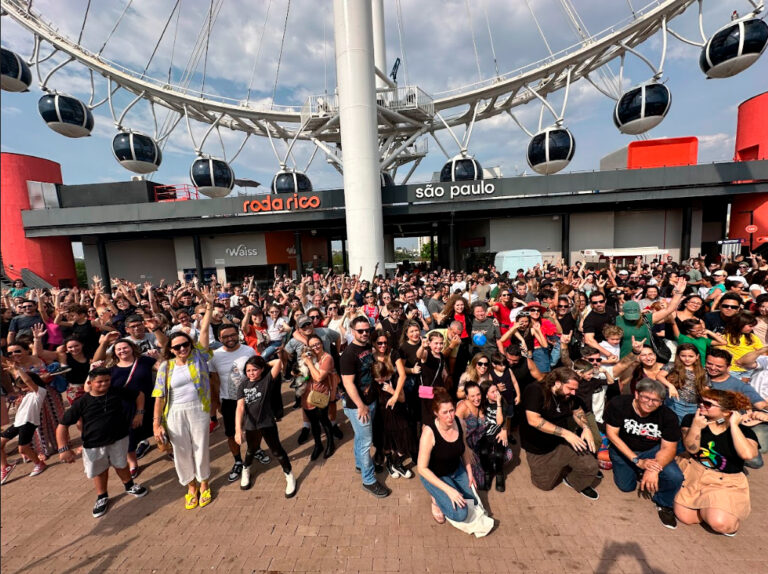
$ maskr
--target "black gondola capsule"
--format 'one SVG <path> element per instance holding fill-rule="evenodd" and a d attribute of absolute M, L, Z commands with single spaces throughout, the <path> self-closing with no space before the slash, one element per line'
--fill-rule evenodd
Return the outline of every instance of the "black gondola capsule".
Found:
<path fill-rule="evenodd" d="M 77 138 L 89 136 L 93 128 L 94 122 L 93 115 L 86 105 L 76 98 L 59 94 L 44 94 L 38 102 L 38 110 L 48 127 L 66 137 Z"/>
<path fill-rule="evenodd" d="M 440 182 L 470 181 L 483 180 L 483 169 L 479 162 L 473 157 L 459 154 L 447 162 L 443 167 L 440 174 Z"/>
<path fill-rule="evenodd" d="M 30 68 L 16 53 L 1 47 L 1 62 L 0 66 L 1 70 L 0 85 L 0 89 L 11 92 L 27 92 L 32 80 Z"/>
<path fill-rule="evenodd" d="M 768 44 L 768 23 L 758 18 L 753 18 L 747 20 L 732 22 L 715 32 L 702 49 L 699 60 L 700 69 L 710 78 L 726 78 L 737 74 L 749 67 L 758 59 Z"/>
<path fill-rule="evenodd" d="M 274 176 L 271 188 L 273 193 L 286 193 L 309 192 L 314 191 L 310 179 L 304 173 L 292 170 L 282 170 Z"/>
<path fill-rule="evenodd" d="M 527 152 L 527 160 L 530 167 L 539 174 L 546 175 L 557 173 L 568 165 L 575 152 L 575 140 L 567 128 L 550 127 L 534 135 L 529 144 Z"/>
<path fill-rule="evenodd" d="M 380 180 L 382 188 L 393 186 L 395 185 L 394 179 L 390 173 L 383 170 L 380 174 Z"/>
<path fill-rule="evenodd" d="M 130 171 L 140 174 L 148 174 L 157 170 L 162 162 L 162 152 L 153 138 L 142 134 L 129 132 L 122 132 L 115 135 L 112 144 L 113 155 L 122 166 Z"/>
<path fill-rule="evenodd" d="M 621 132 L 626 134 L 635 135 L 643 133 L 658 125 L 663 120 L 671 105 L 671 93 L 665 85 L 653 82 L 633 88 L 624 93 L 615 106 L 613 117 L 614 123 Z"/>
<path fill-rule="evenodd" d="M 200 193 L 213 198 L 224 197 L 229 194 L 234 185 L 235 175 L 228 163 L 222 160 L 213 158 L 198 158 L 193 163 L 190 169 L 190 179 L 197 188 Z"/>

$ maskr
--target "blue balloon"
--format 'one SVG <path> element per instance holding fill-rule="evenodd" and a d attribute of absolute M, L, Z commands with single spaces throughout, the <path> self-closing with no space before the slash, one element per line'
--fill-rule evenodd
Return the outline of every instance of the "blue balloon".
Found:
<path fill-rule="evenodd" d="M 484 346 L 487 342 L 487 338 L 485 334 L 483 333 L 477 333 L 473 335 L 473 342 L 476 346 L 480 347 Z"/>

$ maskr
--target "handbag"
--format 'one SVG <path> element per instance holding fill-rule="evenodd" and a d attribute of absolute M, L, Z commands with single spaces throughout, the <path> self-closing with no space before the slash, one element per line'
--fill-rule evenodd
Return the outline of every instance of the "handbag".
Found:
<path fill-rule="evenodd" d="M 435 372 L 435 374 L 431 383 L 429 386 L 423 384 L 419 385 L 418 390 L 418 394 L 419 398 L 426 399 L 430 399 L 430 400 L 434 398 L 434 386 L 443 369 L 443 360 L 441 356 L 440 360 L 440 364 L 438 368 Z"/>
<path fill-rule="evenodd" d="M 307 403 L 317 408 L 323 409 L 327 407 L 330 401 L 330 393 L 328 394 L 312 389 L 309 393 L 307 397 Z"/>
<path fill-rule="evenodd" d="M 170 441 L 165 417 L 163 414 L 161 425 L 163 429 L 163 436 L 165 440 L 156 442 L 157 447 L 160 452 L 171 455 L 173 454 L 173 447 Z M 165 385 L 165 399 L 167 402 L 170 398 L 170 364 L 166 370 Z M 130 380 L 133 370 L 129 376 Z"/>
<path fill-rule="evenodd" d="M 657 361 L 661 363 L 666 364 L 670 362 L 672 358 L 671 350 L 667 346 L 662 338 L 654 334 L 653 331 L 652 326 L 645 315 L 642 315 L 643 322 L 647 328 L 650 335 L 649 338 L 649 343 L 657 357 Z"/>

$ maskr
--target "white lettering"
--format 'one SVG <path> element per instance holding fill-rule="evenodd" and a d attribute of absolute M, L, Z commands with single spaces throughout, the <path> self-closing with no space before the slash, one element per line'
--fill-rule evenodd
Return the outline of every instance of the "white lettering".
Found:
<path fill-rule="evenodd" d="M 244 244 L 240 244 L 234 248 L 225 248 L 226 254 L 231 257 L 239 257 L 258 256 L 258 250 L 254 248 L 249 248 Z"/>

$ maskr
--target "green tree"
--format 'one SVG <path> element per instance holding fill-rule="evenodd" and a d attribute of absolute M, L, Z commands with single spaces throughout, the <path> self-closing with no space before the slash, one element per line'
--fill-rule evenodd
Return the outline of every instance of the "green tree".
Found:
<path fill-rule="evenodd" d="M 88 288 L 88 279 L 85 262 L 83 259 L 75 259 L 75 263 L 77 282 L 78 286 Z"/>
<path fill-rule="evenodd" d="M 431 249 L 430 242 L 427 242 L 423 244 L 422 243 L 420 255 L 422 261 L 431 261 Z M 435 255 L 437 258 L 437 243 L 435 246 Z"/>

